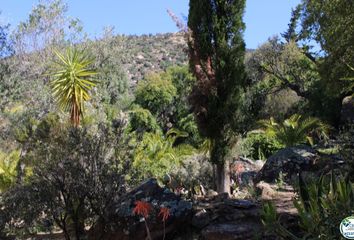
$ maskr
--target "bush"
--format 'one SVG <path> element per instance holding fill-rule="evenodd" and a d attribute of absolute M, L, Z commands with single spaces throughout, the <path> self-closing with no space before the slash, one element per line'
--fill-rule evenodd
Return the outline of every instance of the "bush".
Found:
<path fill-rule="evenodd" d="M 252 132 L 247 135 L 247 137 L 242 141 L 241 146 L 241 152 L 247 157 L 249 157 L 255 160 L 264 160 L 271 156 L 272 155 L 281 148 L 281 146 L 278 142 L 271 138 L 268 138 L 265 134 L 257 133 L 252 133 Z"/>
<path fill-rule="evenodd" d="M 111 127 L 100 124 L 96 133 L 92 133 L 83 128 L 49 127 L 49 137 L 33 143 L 33 148 L 29 154 L 34 161 L 33 174 L 24 184 L 13 187 L 3 195 L 3 218 L 7 219 L 8 232 L 18 235 L 35 232 L 39 229 L 49 230 L 55 226 L 62 229 L 67 240 L 72 236 L 81 239 L 84 234 L 84 227 L 92 225 L 99 217 L 104 215 L 106 209 L 113 199 L 118 197 L 126 191 L 127 185 L 126 177 L 130 168 L 130 150 L 124 139 L 122 126 Z"/>

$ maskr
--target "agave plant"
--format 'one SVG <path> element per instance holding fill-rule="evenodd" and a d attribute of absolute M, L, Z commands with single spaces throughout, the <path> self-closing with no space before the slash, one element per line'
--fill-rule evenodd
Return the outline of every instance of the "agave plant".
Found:
<path fill-rule="evenodd" d="M 259 123 L 261 127 L 267 136 L 273 138 L 281 144 L 286 147 L 292 146 L 303 143 L 308 143 L 312 145 L 314 144 L 313 137 L 310 135 L 314 134 L 325 139 L 329 138 L 328 137 L 328 132 L 330 127 L 317 118 L 311 117 L 304 118 L 303 116 L 298 114 L 294 114 L 289 118 L 278 124 L 272 117 L 268 120 L 261 120 Z"/>
<path fill-rule="evenodd" d="M 96 82 L 92 77 L 98 73 L 89 66 L 93 63 L 93 59 L 83 52 L 75 48 L 67 48 L 65 55 L 57 51 L 54 52 L 57 58 L 57 59 L 54 63 L 54 71 L 50 74 L 52 77 L 51 86 L 53 95 L 60 108 L 64 111 L 70 112 L 70 118 L 71 122 L 74 126 L 78 126 L 80 123 L 80 117 L 82 117 L 84 113 L 84 102 L 90 100 L 90 90 L 96 86 Z"/>

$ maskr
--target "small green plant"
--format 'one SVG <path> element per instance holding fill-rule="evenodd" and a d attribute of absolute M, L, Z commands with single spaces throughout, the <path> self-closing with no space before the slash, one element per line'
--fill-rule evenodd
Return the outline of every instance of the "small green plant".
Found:
<path fill-rule="evenodd" d="M 276 181 L 277 188 L 278 190 L 283 188 L 285 183 L 284 179 L 285 177 L 283 172 L 282 171 L 279 173 L 279 177 L 276 179 L 275 183 Z"/>

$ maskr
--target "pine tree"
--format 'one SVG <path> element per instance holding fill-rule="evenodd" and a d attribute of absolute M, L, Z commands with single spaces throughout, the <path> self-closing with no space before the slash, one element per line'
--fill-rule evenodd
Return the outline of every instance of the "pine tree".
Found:
<path fill-rule="evenodd" d="M 229 153 L 235 143 L 235 136 L 244 131 L 245 115 L 241 111 L 245 97 L 245 93 L 247 86 L 247 81 L 244 64 L 245 46 L 243 39 L 243 33 L 246 25 L 242 21 L 245 5 L 245 0 L 190 0 L 190 5 L 188 23 L 189 31 L 188 35 L 190 68 L 197 80 L 190 98 L 190 102 L 198 123 L 199 129 L 204 136 L 211 140 L 211 147 L 210 152 L 211 160 L 216 166 L 217 179 L 216 180 L 218 192 L 230 192 L 229 158 L 231 157 Z"/>

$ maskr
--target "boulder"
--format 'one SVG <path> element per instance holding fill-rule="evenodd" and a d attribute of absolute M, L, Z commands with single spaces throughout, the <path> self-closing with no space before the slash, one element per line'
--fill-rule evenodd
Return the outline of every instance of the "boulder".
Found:
<path fill-rule="evenodd" d="M 144 219 L 140 216 L 136 216 L 133 212 L 136 201 L 143 201 L 149 203 L 152 208 L 148 217 L 147 222 L 151 235 L 152 239 L 163 239 L 164 227 L 159 211 L 161 207 L 165 207 L 169 209 L 170 215 L 165 223 L 165 227 L 166 235 L 171 235 L 190 223 L 192 215 L 192 206 L 191 202 L 183 200 L 168 189 L 159 186 L 156 179 L 149 179 L 138 187 L 131 191 L 121 198 L 117 199 L 109 208 L 104 218 L 100 219 L 97 224 L 92 227 L 89 234 L 89 239 L 98 239 L 113 240 L 117 239 L 121 240 L 136 239 L 146 239 L 146 232 Z"/>
<path fill-rule="evenodd" d="M 352 96 L 348 96 L 344 98 L 342 102 L 341 115 L 341 123 L 345 124 L 352 123 L 350 124 L 354 123 L 354 97 Z"/>
<path fill-rule="evenodd" d="M 256 161 L 243 157 L 239 157 L 233 161 L 230 168 L 231 172 L 231 177 L 233 181 L 238 183 L 238 186 L 242 186 L 240 187 L 247 186 L 254 181 L 253 180 L 257 173 L 263 167 L 264 163 L 264 161 L 260 160 L 256 160 Z"/>
<path fill-rule="evenodd" d="M 249 240 L 256 239 L 257 235 L 262 232 L 262 228 L 261 224 L 250 221 L 245 221 L 241 223 L 222 223 L 218 224 L 210 225 L 204 229 L 201 234 L 203 240 Z"/>
<path fill-rule="evenodd" d="M 260 219 L 260 213 L 259 208 L 253 201 L 232 199 L 228 198 L 223 200 L 217 199 L 201 202 L 194 206 L 195 212 L 192 223 L 192 226 L 200 230 L 201 238 L 205 240 L 224 239 L 245 239 L 243 240 L 254 239 L 258 234 L 263 232 L 262 225 Z"/>
<path fill-rule="evenodd" d="M 264 181 L 269 183 L 273 183 L 278 179 L 279 179 L 281 172 L 283 176 L 285 181 L 289 181 L 301 171 L 311 171 L 315 164 L 319 156 L 316 151 L 312 148 L 304 145 L 298 146 L 285 148 L 280 150 L 272 156 L 268 158 L 266 162 L 260 171 L 259 171 L 254 179 L 254 183 L 259 183 L 257 182 Z"/>

